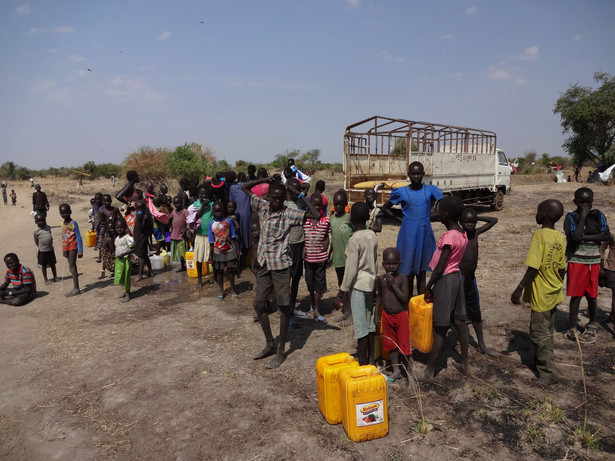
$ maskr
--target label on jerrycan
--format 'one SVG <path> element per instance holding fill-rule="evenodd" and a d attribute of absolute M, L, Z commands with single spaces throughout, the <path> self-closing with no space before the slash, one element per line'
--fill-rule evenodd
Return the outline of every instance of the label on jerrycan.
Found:
<path fill-rule="evenodd" d="M 378 400 L 372 402 L 356 404 L 356 419 L 358 428 L 383 423 L 384 421 L 384 407 L 383 400 Z"/>

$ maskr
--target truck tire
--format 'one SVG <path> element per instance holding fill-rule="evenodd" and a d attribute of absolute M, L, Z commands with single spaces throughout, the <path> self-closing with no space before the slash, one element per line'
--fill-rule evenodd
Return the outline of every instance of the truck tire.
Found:
<path fill-rule="evenodd" d="M 504 199 L 504 193 L 500 190 L 499 190 L 495 193 L 493 201 L 491 205 L 492 210 L 496 211 L 500 211 L 503 209 Z"/>

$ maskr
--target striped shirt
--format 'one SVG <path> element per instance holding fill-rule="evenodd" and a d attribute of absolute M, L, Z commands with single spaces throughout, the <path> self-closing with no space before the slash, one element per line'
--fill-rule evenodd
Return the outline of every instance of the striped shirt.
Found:
<path fill-rule="evenodd" d="M 4 278 L 4 282 L 12 284 L 13 288 L 19 288 L 30 285 L 32 294 L 36 292 L 36 284 L 34 275 L 32 271 L 24 265 L 20 265 L 19 269 L 17 273 L 13 273 L 11 270 L 7 270 L 6 274 Z"/>
<path fill-rule="evenodd" d="M 258 257 L 257 262 L 261 267 L 265 267 L 269 270 L 282 270 L 291 266 L 292 261 L 288 252 L 289 232 L 293 226 L 302 226 L 306 212 L 301 210 L 288 208 L 284 206 L 279 210 L 275 212 L 270 212 L 270 205 L 269 201 L 253 195 L 250 203 L 252 208 L 258 214 L 260 226 L 259 240 L 257 250 Z"/>
<path fill-rule="evenodd" d="M 564 229 L 567 240 L 566 256 L 568 262 L 584 264 L 600 264 L 600 243 L 589 241 L 574 242 L 573 237 L 576 230 L 579 218 L 577 211 L 567 213 L 564 223 Z M 601 211 L 593 208 L 586 217 L 583 235 L 588 235 L 603 234 L 605 240 L 609 240 L 610 234 L 606 219 Z"/>
<path fill-rule="evenodd" d="M 305 222 L 303 227 L 305 236 L 305 261 L 310 263 L 323 262 L 328 259 L 328 250 L 331 233 L 331 224 L 329 218 L 323 215 L 318 221 L 308 218 Z"/>

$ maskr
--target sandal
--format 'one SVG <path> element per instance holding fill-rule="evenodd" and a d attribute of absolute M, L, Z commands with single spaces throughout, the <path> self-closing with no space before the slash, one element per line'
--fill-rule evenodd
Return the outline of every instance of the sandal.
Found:
<path fill-rule="evenodd" d="M 583 338 L 583 342 L 590 344 L 594 343 L 596 342 L 597 332 L 595 328 L 586 328 L 585 332 L 580 336 Z"/>
<path fill-rule="evenodd" d="M 573 341 L 577 341 L 577 335 L 580 342 L 585 342 L 583 337 L 577 330 L 577 334 L 575 336 L 575 332 L 572 330 L 567 330 L 564 335 L 566 339 Z"/>
<path fill-rule="evenodd" d="M 314 319 L 319 323 L 323 324 L 327 324 L 329 322 L 321 315 L 320 315 Z"/>
<path fill-rule="evenodd" d="M 238 297 L 239 296 L 235 293 L 234 292 L 231 296 L 231 299 L 237 299 Z"/>
<path fill-rule="evenodd" d="M 222 294 L 218 295 L 217 297 L 219 300 L 223 300 L 224 299 L 224 295 Z"/>
<path fill-rule="evenodd" d="M 309 314 L 304 311 L 297 309 L 296 311 L 295 309 L 294 315 L 295 317 L 305 319 L 305 318 L 309 318 Z"/>

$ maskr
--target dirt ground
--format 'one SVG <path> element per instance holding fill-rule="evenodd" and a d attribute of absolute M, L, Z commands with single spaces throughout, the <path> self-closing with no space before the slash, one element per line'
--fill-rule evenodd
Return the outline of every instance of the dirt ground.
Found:
<path fill-rule="evenodd" d="M 123 291 L 109 279 L 99 282 L 94 250 L 88 247 L 78 265 L 83 293 L 74 299 L 63 296 L 71 289 L 71 280 L 61 253 L 58 204 L 68 200 L 83 232 L 87 229 L 88 200 L 96 190 L 114 192 L 109 182 L 89 183 L 80 191 L 74 183 L 44 178 L 40 183 L 53 204 L 48 220 L 53 229 L 59 272 L 64 281 L 46 287 L 36 263 L 29 183 L 8 183 L 18 194 L 18 207 L 0 205 L 0 253 L 16 252 L 24 264 L 34 269 L 40 296 L 25 307 L 0 306 L 0 460 L 198 459 L 251 460 L 316 459 L 408 459 L 415 457 L 447 460 L 460 459 L 615 459 L 615 358 L 615 332 L 605 321 L 610 307 L 611 291 L 600 288 L 598 341 L 581 347 L 563 337 L 568 311 L 568 299 L 561 305 L 557 317 L 555 341 L 560 383 L 546 390 L 533 386 L 532 347 L 528 337 L 530 306 L 510 304 L 510 295 L 525 271 L 524 261 L 532 232 L 537 228 L 534 219 L 536 205 L 546 198 L 558 198 L 571 211 L 573 193 L 579 183 L 555 184 L 544 176 L 513 177 L 514 186 L 502 212 L 481 211 L 499 218 L 496 228 L 481 236 L 478 276 L 487 342 L 501 354 L 491 359 L 470 348 L 471 378 L 462 377 L 451 364 L 460 357 L 451 332 L 435 384 L 421 386 L 420 395 L 395 382 L 388 388 L 389 434 L 385 438 L 363 443 L 350 442 L 341 425 L 328 425 L 318 410 L 315 369 L 317 358 L 339 352 L 356 352 L 351 328 L 335 327 L 334 297 L 336 293 L 334 270 L 329 269 L 323 312 L 331 323 L 322 326 L 311 320 L 299 320 L 300 329 L 290 330 L 288 360 L 277 370 L 267 370 L 264 362 L 251 359 L 265 342 L 259 326 L 252 321 L 252 274 L 245 270 L 239 281 L 239 299 L 218 301 L 209 284 L 200 296 L 194 279 L 167 270 L 133 285 L 134 299 L 125 305 L 119 301 Z M 614 223 L 614 187 L 593 186 L 595 203 Z M 379 239 L 380 250 L 395 244 L 398 226 L 387 222 Z M 593 448 L 583 448 L 578 428 L 585 428 L 595 442 Z M 434 427 L 427 433 L 415 431 L 422 416 Z M 304 310 L 309 303 L 303 283 L 299 294 Z M 425 356 L 416 353 L 416 367 L 424 367 Z M 586 304 L 581 305 L 581 326 L 586 322 Z M 274 332 L 278 326 L 278 313 L 271 315 Z M 330 184 L 326 192 L 330 198 L 338 185 Z M 444 230 L 440 224 L 433 224 L 437 236 Z"/>

